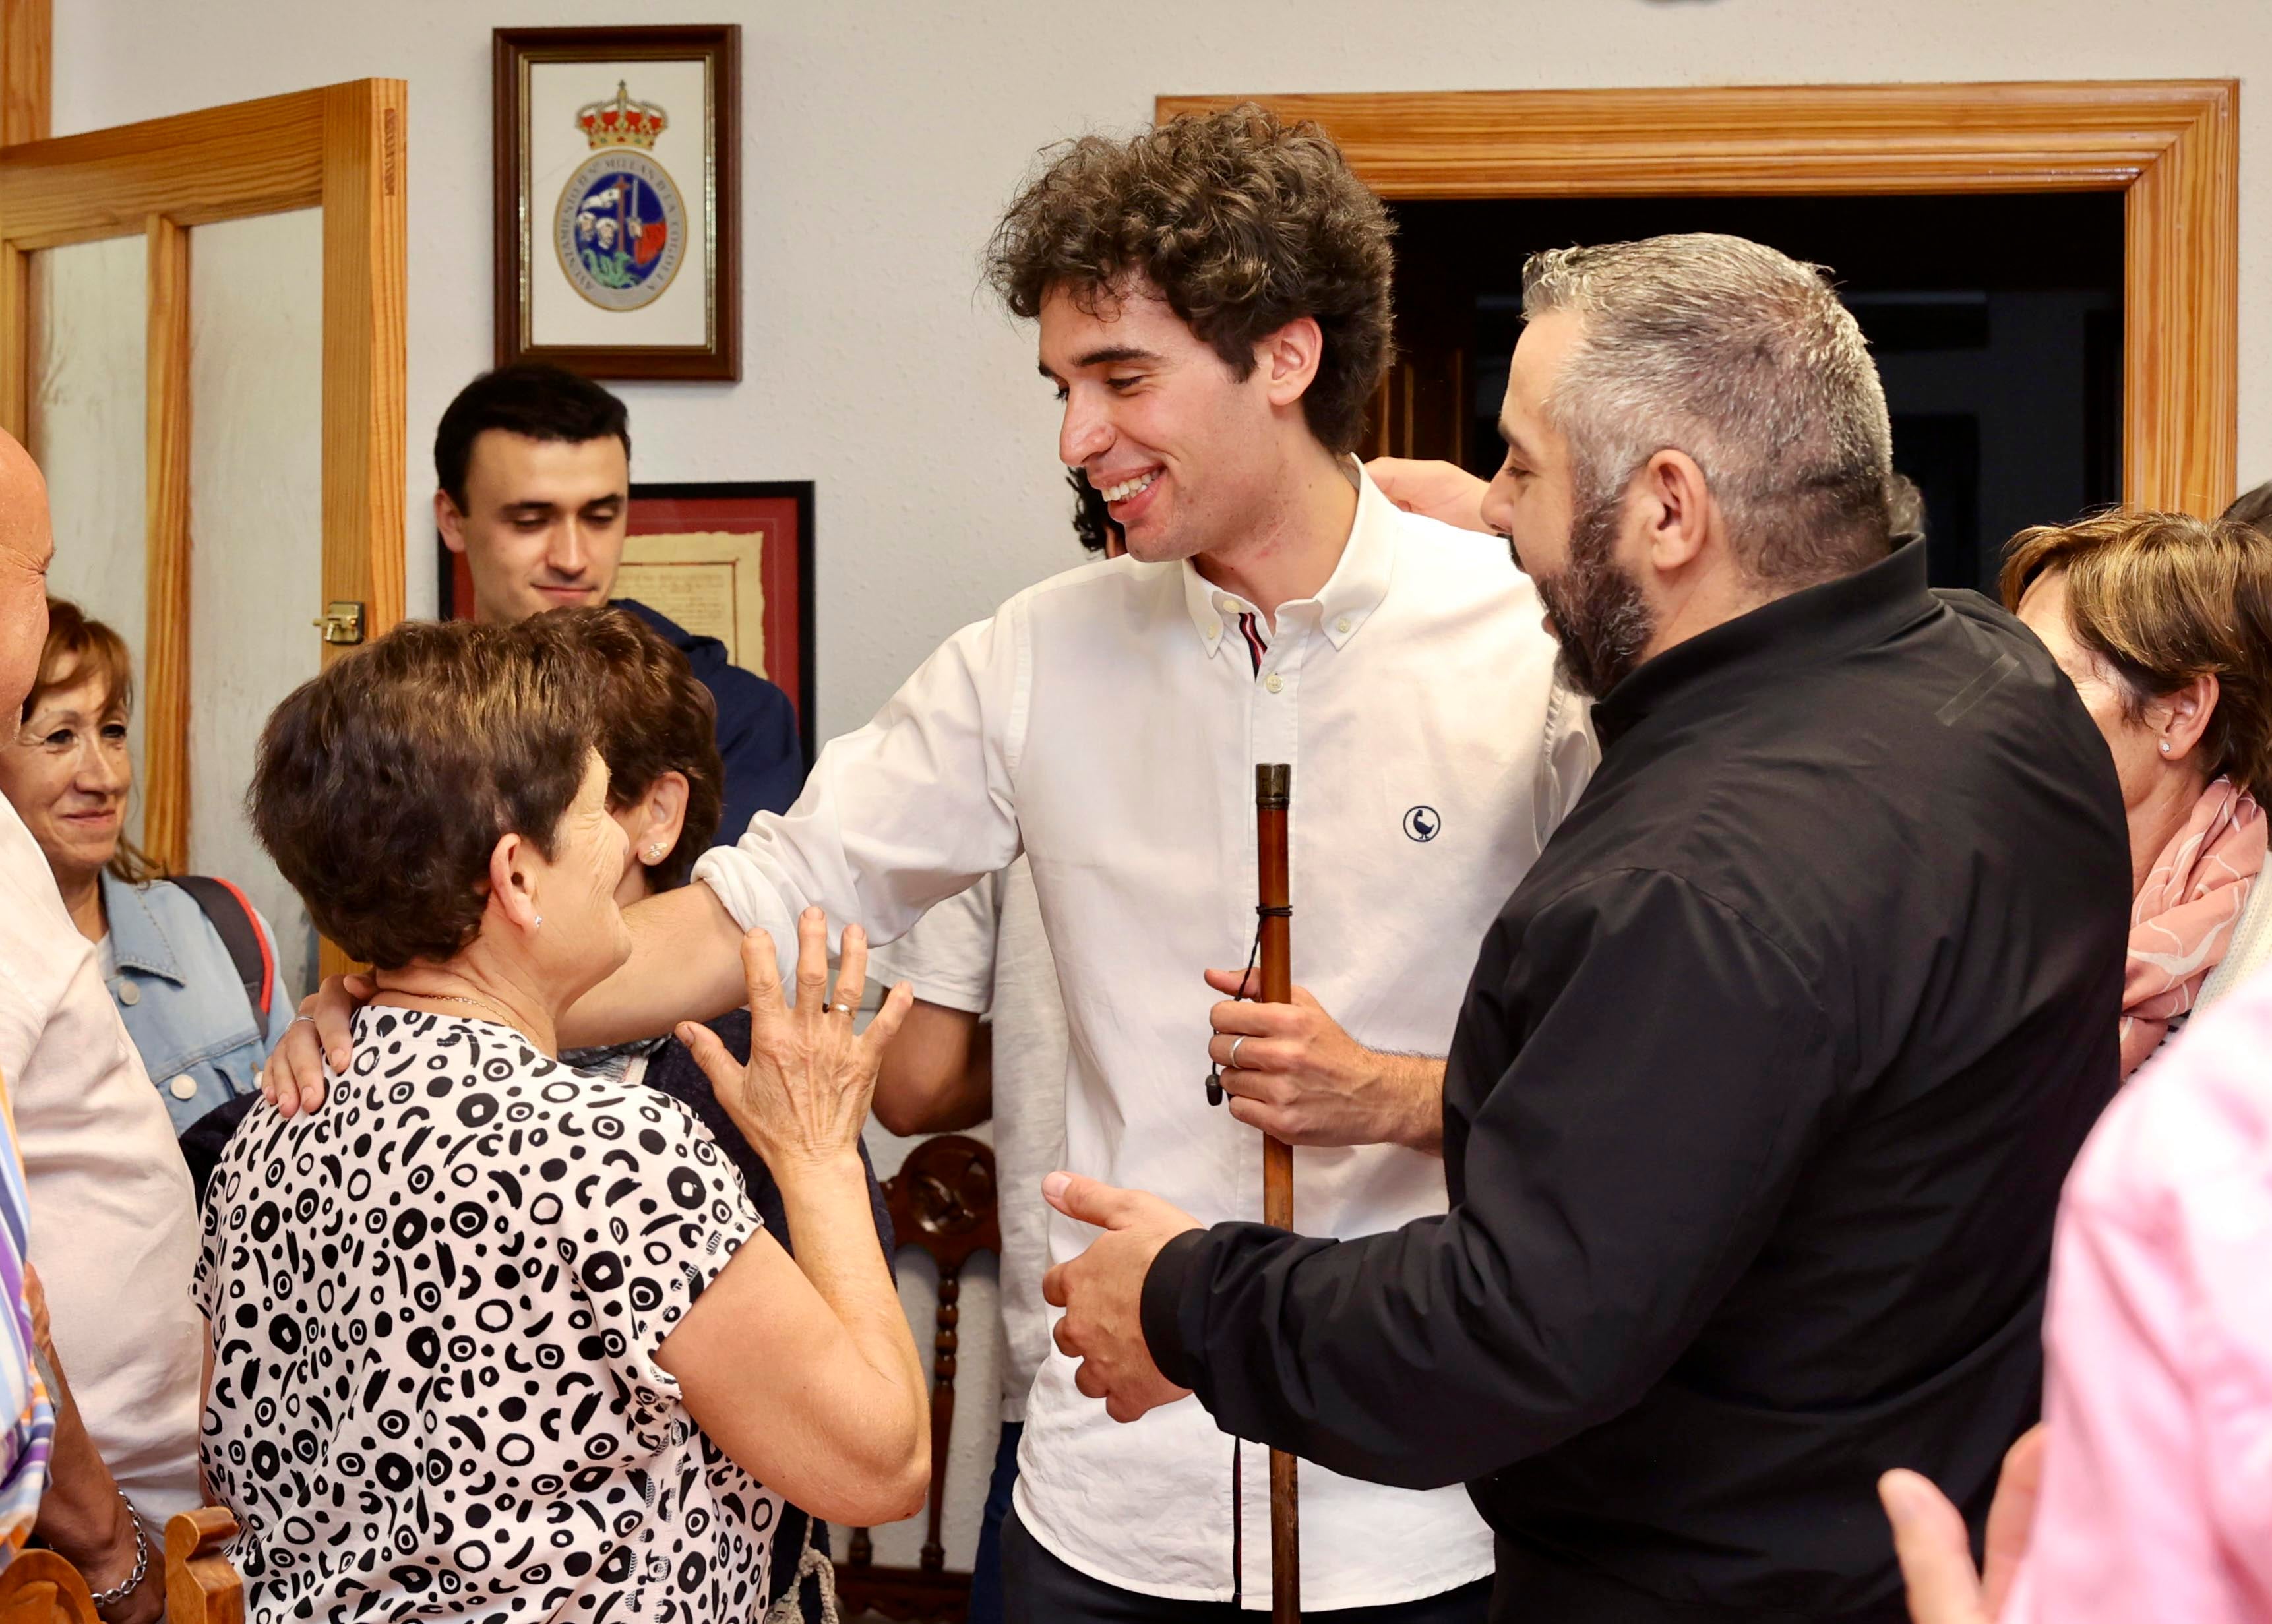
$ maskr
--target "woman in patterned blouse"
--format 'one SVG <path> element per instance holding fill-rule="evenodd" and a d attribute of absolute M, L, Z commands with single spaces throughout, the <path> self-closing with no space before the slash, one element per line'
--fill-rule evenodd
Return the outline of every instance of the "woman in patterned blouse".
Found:
<path fill-rule="evenodd" d="M 763 1607 L 766 1553 L 782 1497 L 847 1523 L 893 1521 L 920 1504 L 929 1473 L 922 1371 L 871 1223 L 856 1144 L 877 1062 L 908 1001 L 896 993 L 863 1037 L 852 1032 L 866 953 L 851 927 L 833 999 L 826 995 L 825 920 L 801 920 L 797 1007 L 785 1008 L 770 942 L 751 940 L 751 1062 L 740 1067 L 704 1032 L 691 1037 L 732 1121 L 774 1169 L 801 1246 L 793 1263 L 766 1231 L 711 1135 L 675 1099 L 576 1070 L 556 1059 L 557 1015 L 624 961 L 630 942 L 612 893 L 625 857 L 589 699 L 598 675 L 571 643 L 518 627 L 407 624 L 294 693 L 269 721 L 250 800 L 256 830 L 327 936 L 375 966 L 379 995 L 358 1017 L 355 1056 L 325 1110 L 288 1121 L 263 1105 L 234 1138 L 215 1177 L 196 1288 L 213 1337 L 204 1456 L 214 1488 L 246 1529 L 239 1552 L 254 1619 L 459 1617 L 654 1620 L 750 1619 Z"/>

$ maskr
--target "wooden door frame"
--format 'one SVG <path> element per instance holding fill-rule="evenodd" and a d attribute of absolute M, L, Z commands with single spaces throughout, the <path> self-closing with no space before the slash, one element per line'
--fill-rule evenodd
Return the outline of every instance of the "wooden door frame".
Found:
<path fill-rule="evenodd" d="M 2214 515 L 2234 495 L 2238 394 L 2238 80 L 1884 85 L 1159 97 L 1158 119 L 1257 101 L 1285 118 L 1313 119 L 1337 140 L 1355 171 L 1390 200 L 1596 196 L 1723 196 L 2121 190 L 2126 197 L 2123 492 L 2129 504 Z"/>
<path fill-rule="evenodd" d="M 405 610 L 405 300 L 407 233 L 402 164 L 407 86 L 402 80 L 366 79 L 72 136 L 0 147 L 0 427 L 23 441 L 30 425 L 29 252 L 65 244 L 137 235 L 148 241 L 146 490 L 147 623 L 143 673 L 145 847 L 172 872 L 187 867 L 189 842 L 190 299 L 191 230 L 219 221 L 316 206 L 323 208 L 322 371 L 322 601 L 303 607 L 311 620 L 333 600 L 362 603 L 366 637 L 397 624 Z"/>

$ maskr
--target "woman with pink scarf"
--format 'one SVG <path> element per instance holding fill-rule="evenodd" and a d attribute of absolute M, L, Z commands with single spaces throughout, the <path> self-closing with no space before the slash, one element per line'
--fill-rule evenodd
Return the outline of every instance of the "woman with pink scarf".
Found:
<path fill-rule="evenodd" d="M 2121 1026 L 2121 1069 L 2126 1078 L 2201 1004 L 2221 995 L 2272 955 L 2272 888 L 2257 884 L 2267 858 L 2267 817 L 2256 797 L 2272 778 L 2272 540 L 2248 526 L 2179 515 L 2114 511 L 2069 526 L 2029 528 L 2012 540 L 2000 582 L 2005 600 L 2044 643 L 2074 682 L 2112 750 L 2131 835 L 2134 898 Z"/>
<path fill-rule="evenodd" d="M 2046 1324 L 2045 1422 L 2014 1449 L 1987 1531 L 1988 1574 L 1976 1578 L 1962 1519 L 1931 1484 L 1910 1471 L 1889 1472 L 1881 1486 L 1918 1624 L 2272 1624 L 2272 888 L 2264 879 L 2268 821 L 2253 795 L 2272 782 L 2272 538 L 2238 525 L 2160 514 L 2111 513 L 2065 528 L 2025 531 L 2010 545 L 2002 590 L 2071 676 L 2112 749 L 2131 831 L 2135 891 L 2121 1028 L 2125 1077 L 2172 1041 L 2115 1099 L 2081 1153 L 2062 1194 Z M 2178 1039 L 2189 1017 L 2235 988 L 2238 995 Z"/>

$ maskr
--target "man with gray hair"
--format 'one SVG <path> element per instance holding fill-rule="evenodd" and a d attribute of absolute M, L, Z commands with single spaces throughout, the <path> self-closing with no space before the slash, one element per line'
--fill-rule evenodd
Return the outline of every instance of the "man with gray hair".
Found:
<path fill-rule="evenodd" d="M 1506 535 L 1542 593 L 1569 674 L 1592 696 L 1604 758 L 1590 786 L 1486 934 L 1444 1081 L 1448 1214 L 1338 1243 L 1236 1223 L 1203 1229 L 1154 1196 L 1053 1174 L 1050 1199 L 1105 1233 L 1047 1282 L 1081 1387 L 1125 1419 L 1192 1389 L 1224 1428 L 1356 1476 L 1415 1486 L 1464 1479 L 1498 1540 L 1494 1617 L 1579 1624 L 1899 1620 L 1901 1582 L 1872 1496 L 1881 1469 L 1910 1464 L 1945 1482 L 1979 1526 L 2004 1449 L 2036 1417 L 2040 1325 L 2056 1196 L 2068 1163 L 2112 1089 L 2129 867 L 2112 766 L 2076 694 L 2019 622 L 1973 594 L 1931 592 L 1920 541 L 1888 552 L 1889 427 L 1863 338 L 1818 271 L 1745 241 L 1700 235 L 1537 256 L 1501 418 L 1506 464 L 1462 517 Z M 1427 482 L 1386 471 L 1383 488 L 1408 501 Z"/>

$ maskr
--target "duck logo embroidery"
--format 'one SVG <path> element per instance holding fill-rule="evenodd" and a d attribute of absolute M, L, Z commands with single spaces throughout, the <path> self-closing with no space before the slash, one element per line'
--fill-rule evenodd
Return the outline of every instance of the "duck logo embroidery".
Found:
<path fill-rule="evenodd" d="M 1425 805 L 1416 805 L 1404 815 L 1402 828 L 1409 838 L 1416 843 L 1426 843 L 1433 840 L 1441 830 L 1441 816 L 1435 808 Z"/>
<path fill-rule="evenodd" d="M 560 264 L 571 284 L 586 301 L 608 310 L 626 311 L 653 303 L 668 287 L 684 260 L 689 238 L 685 209 L 675 183 L 651 153 L 669 120 L 661 107 L 629 99 L 626 84 L 620 82 L 615 99 L 582 107 L 576 116 L 593 153 L 568 179 L 556 207 L 554 236 Z"/>

